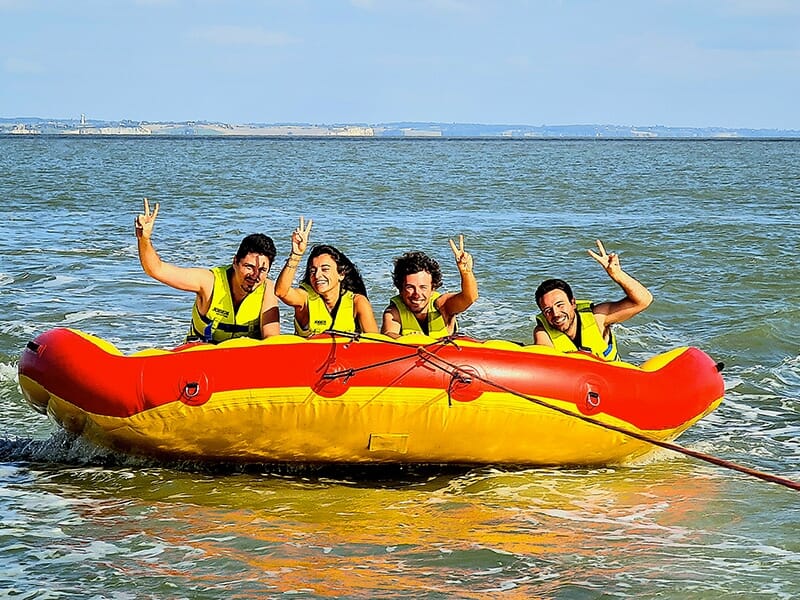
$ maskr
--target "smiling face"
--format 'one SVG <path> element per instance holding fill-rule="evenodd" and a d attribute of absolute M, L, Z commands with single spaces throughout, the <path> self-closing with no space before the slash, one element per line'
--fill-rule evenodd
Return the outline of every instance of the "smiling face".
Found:
<path fill-rule="evenodd" d="M 262 254 L 250 253 L 241 258 L 233 260 L 233 275 L 231 283 L 232 289 L 236 290 L 245 295 L 250 293 L 265 280 L 270 267 L 270 262 L 268 257 Z"/>
<path fill-rule="evenodd" d="M 402 286 L 399 291 L 401 298 L 404 303 L 413 313 L 418 314 L 427 311 L 430 298 L 433 291 L 432 278 L 431 274 L 426 271 L 422 271 L 412 274 L 406 275 Z"/>
<path fill-rule="evenodd" d="M 319 294 L 338 290 L 344 277 L 339 271 L 336 263 L 332 256 L 328 254 L 321 254 L 311 259 L 308 271 L 310 283 L 314 290 Z"/>
<path fill-rule="evenodd" d="M 563 290 L 555 289 L 544 294 L 539 301 L 539 307 L 550 326 L 559 331 L 566 333 L 570 332 L 576 321 L 576 305 L 574 299 L 570 300 L 568 296 Z"/>

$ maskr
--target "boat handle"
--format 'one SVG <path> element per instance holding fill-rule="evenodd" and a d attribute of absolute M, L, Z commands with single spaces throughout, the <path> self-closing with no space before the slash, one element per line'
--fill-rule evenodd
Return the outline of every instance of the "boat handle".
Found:
<path fill-rule="evenodd" d="M 600 404 L 600 394 L 594 391 L 588 391 L 586 401 L 589 406 L 593 408 L 597 408 Z"/>
<path fill-rule="evenodd" d="M 196 397 L 200 391 L 200 386 L 198 382 L 189 382 L 185 384 L 183 392 L 185 397 L 189 399 Z"/>

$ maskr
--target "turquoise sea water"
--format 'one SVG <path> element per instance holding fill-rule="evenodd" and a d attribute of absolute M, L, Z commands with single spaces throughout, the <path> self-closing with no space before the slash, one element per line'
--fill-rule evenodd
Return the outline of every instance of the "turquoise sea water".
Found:
<path fill-rule="evenodd" d="M 461 233 L 474 257 L 481 297 L 461 320 L 463 330 L 477 338 L 531 339 L 534 288 L 546 276 L 570 279 L 580 297 L 616 300 L 620 292 L 586 252 L 598 237 L 621 256 L 622 266 L 654 291 L 654 305 L 618 330 L 623 354 L 634 363 L 680 345 L 697 345 L 725 364 L 726 397 L 721 407 L 678 439 L 689 448 L 800 481 L 800 307 L 797 300 L 800 190 L 797 186 L 798 141 L 341 140 L 53 138 L 0 138 L 0 426 L 0 596 L 27 598 L 192 598 L 341 597 L 506 598 L 792 598 L 800 595 L 800 496 L 797 492 L 663 450 L 633 468 L 506 470 L 501 469 L 289 472 L 266 468 L 230 469 L 136 461 L 110 455 L 63 435 L 25 404 L 17 384 L 17 360 L 28 339 L 49 328 L 68 325 L 109 339 L 125 352 L 176 345 L 184 334 L 192 298 L 146 278 L 138 263 L 132 225 L 144 195 L 162 203 L 154 241 L 163 258 L 182 265 L 214 266 L 230 260 L 242 235 L 260 230 L 274 237 L 281 264 L 299 214 L 315 219 L 312 241 L 337 244 L 360 266 L 378 315 L 391 294 L 391 258 L 408 249 L 423 249 L 442 262 L 446 289 L 459 281 L 447 240 Z"/>

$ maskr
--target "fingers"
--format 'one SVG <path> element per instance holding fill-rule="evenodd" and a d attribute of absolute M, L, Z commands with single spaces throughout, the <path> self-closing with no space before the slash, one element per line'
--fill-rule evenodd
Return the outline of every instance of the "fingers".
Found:
<path fill-rule="evenodd" d="M 589 255 L 593 258 L 607 270 L 619 267 L 619 258 L 617 254 L 613 252 L 612 253 L 608 253 L 600 239 L 596 240 L 596 244 L 599 254 L 590 249 L 587 250 Z"/>
<path fill-rule="evenodd" d="M 145 197 L 143 200 L 143 209 L 145 218 L 155 220 L 158 214 L 159 209 L 160 205 L 159 203 L 155 203 L 152 215 L 148 198 Z"/>
<path fill-rule="evenodd" d="M 451 249 L 456 257 L 457 257 L 465 252 L 464 247 L 464 238 L 463 234 L 459 234 L 459 243 L 458 248 L 451 238 L 449 242 Z"/>
<path fill-rule="evenodd" d="M 313 220 L 309 219 L 307 225 L 303 216 L 299 217 L 299 226 L 295 229 L 295 233 L 297 233 L 305 237 L 307 237 L 311 230 L 313 224 Z"/>
<path fill-rule="evenodd" d="M 597 247 L 600 253 L 600 255 L 604 256 L 607 254 L 603 244 L 601 240 L 597 239 L 596 242 Z"/>

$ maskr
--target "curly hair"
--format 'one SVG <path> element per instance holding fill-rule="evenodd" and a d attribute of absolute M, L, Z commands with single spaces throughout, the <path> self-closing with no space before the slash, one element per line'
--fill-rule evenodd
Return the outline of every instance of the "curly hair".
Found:
<path fill-rule="evenodd" d="M 405 283 L 405 277 L 423 271 L 430 273 L 432 280 L 432 289 L 436 289 L 442 285 L 442 276 L 440 267 L 438 262 L 421 251 L 405 252 L 403 255 L 394 259 L 394 268 L 392 276 L 393 282 L 397 289 L 401 291 Z"/>
<path fill-rule="evenodd" d="M 336 264 L 338 273 L 344 277 L 341 283 L 341 289 L 368 297 L 365 285 L 358 269 L 346 255 L 331 245 L 319 244 L 312 247 L 311 251 L 307 260 L 305 272 L 302 281 L 311 286 L 311 265 L 314 258 L 326 254 L 330 256 Z"/>

